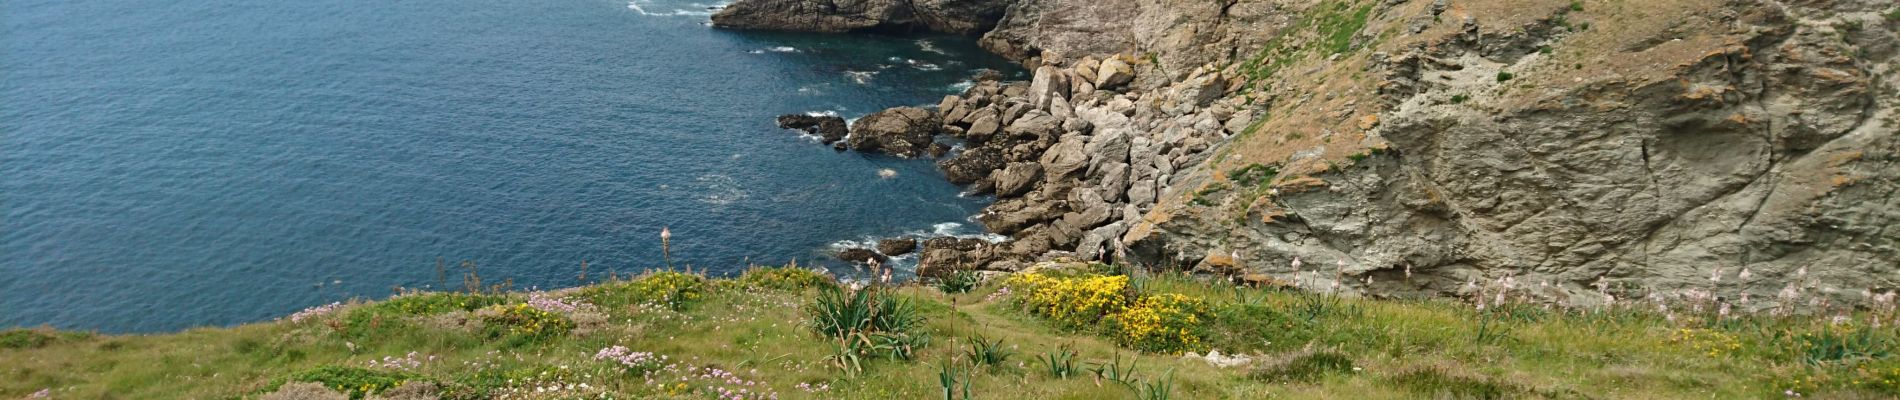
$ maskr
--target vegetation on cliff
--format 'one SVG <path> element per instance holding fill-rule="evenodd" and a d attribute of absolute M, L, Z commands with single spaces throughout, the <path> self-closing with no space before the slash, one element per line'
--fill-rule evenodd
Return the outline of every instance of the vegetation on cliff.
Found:
<path fill-rule="evenodd" d="M 1798 287 L 1786 296 L 1731 308 L 1706 299 L 1657 295 L 1616 301 L 1606 308 L 1572 309 L 1524 301 L 1538 288 L 1510 280 L 1470 284 L 1485 295 L 1463 301 L 1370 299 L 1336 295 L 1318 280 L 1247 287 L 1182 275 L 1144 273 L 1101 264 L 1041 263 L 1020 274 L 992 277 L 966 291 L 972 274 L 958 274 L 939 285 L 840 285 L 829 276 L 796 267 L 755 269 L 728 280 L 668 271 L 555 292 L 409 293 L 385 300 L 319 306 L 275 321 L 156 335 L 100 335 L 33 329 L 0 333 L 0 398 L 450 398 L 545 399 L 598 398 L 1274 398 L 1761 398 L 1791 396 L 1883 398 L 1900 395 L 1900 364 L 1893 295 L 1811 316 L 1778 312 L 1781 304 L 1804 304 L 1813 295 Z"/>

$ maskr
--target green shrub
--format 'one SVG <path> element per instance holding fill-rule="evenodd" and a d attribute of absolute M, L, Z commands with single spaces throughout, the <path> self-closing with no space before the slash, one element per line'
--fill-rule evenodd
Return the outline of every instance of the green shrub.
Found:
<path fill-rule="evenodd" d="M 698 275 L 669 271 L 648 273 L 631 281 L 611 283 L 593 286 L 583 289 L 578 296 L 587 300 L 591 303 L 609 309 L 617 309 L 644 304 L 652 304 L 664 306 L 674 310 L 682 310 L 704 298 L 707 287 L 706 279 Z"/>
<path fill-rule="evenodd" d="M 483 316 L 484 331 L 490 339 L 507 338 L 529 342 L 563 336 L 575 328 L 576 324 L 566 316 L 532 307 L 525 303 L 520 303 L 512 306 L 496 306 L 490 309 L 496 313 Z"/>
<path fill-rule="evenodd" d="M 935 286 L 941 291 L 945 293 L 966 293 L 974 289 L 977 285 L 980 279 L 979 275 L 973 270 L 956 270 L 941 278 L 935 279 Z"/>
<path fill-rule="evenodd" d="M 1001 338 L 992 342 L 982 335 L 977 335 L 963 355 L 974 365 L 985 366 L 1002 366 L 1014 353 L 1003 346 Z"/>
<path fill-rule="evenodd" d="M 1846 361 L 1880 359 L 1891 356 L 1893 344 L 1891 338 L 1878 334 L 1875 329 L 1862 328 L 1854 329 L 1850 327 L 1840 328 L 1829 326 L 1815 332 L 1803 333 L 1795 336 L 1801 352 L 1801 359 L 1810 364 L 1820 364 Z"/>
<path fill-rule="evenodd" d="M 828 275 L 815 270 L 793 266 L 766 268 L 754 268 L 750 269 L 740 276 L 739 281 L 746 286 L 791 291 L 802 290 L 807 288 L 836 285 L 834 280 Z"/>
<path fill-rule="evenodd" d="M 1514 79 L 1515 75 L 1509 72 L 1505 71 L 1500 71 L 1496 76 L 1496 80 L 1499 82 L 1503 82 L 1508 81 Z"/>
<path fill-rule="evenodd" d="M 809 318 L 808 325 L 820 335 L 831 338 L 843 338 L 856 334 L 888 333 L 893 334 L 902 334 L 923 323 L 925 319 L 914 303 L 874 287 L 850 292 L 834 287 L 822 289 L 812 304 L 806 307 L 806 313 Z"/>
<path fill-rule="evenodd" d="M 361 368 L 330 365 L 294 373 L 275 380 L 262 392 L 272 392 L 290 382 L 305 382 L 321 384 L 326 387 L 346 394 L 352 399 L 361 399 L 402 385 L 421 378 L 417 375 L 401 372 L 380 371 Z"/>
<path fill-rule="evenodd" d="M 54 341 L 55 337 L 38 330 L 24 329 L 17 329 L 0 330 L 0 348 L 13 349 L 40 348 Z"/>

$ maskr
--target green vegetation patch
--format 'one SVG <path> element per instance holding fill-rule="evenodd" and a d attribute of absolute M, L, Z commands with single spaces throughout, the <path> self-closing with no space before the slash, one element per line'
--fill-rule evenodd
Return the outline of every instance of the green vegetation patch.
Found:
<path fill-rule="evenodd" d="M 272 392 L 290 382 L 304 382 L 317 383 L 347 395 L 352 399 L 360 399 L 392 389 L 412 381 L 422 379 L 419 375 L 403 372 L 383 371 L 352 367 L 327 365 L 290 374 L 273 381 L 264 392 Z"/>

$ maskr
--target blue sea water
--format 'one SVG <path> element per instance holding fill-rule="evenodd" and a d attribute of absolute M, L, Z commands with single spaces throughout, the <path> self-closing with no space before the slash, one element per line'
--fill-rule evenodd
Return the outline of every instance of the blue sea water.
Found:
<path fill-rule="evenodd" d="M 979 234 L 969 219 L 986 200 L 962 197 L 929 162 L 837 151 L 772 125 L 777 113 L 833 112 L 850 119 L 888 106 L 933 104 L 981 67 L 1022 73 L 975 48 L 967 38 L 812 35 L 722 31 L 705 26 L 710 5 L 674 0 L 245 1 L 227 0 L 0 0 L 0 282 L 0 326 L 49 326 L 110 332 L 148 332 L 266 320 L 329 301 L 389 295 L 394 287 L 438 287 L 438 260 L 447 261 L 452 287 L 460 260 L 473 260 L 487 282 L 512 280 L 516 288 L 574 286 L 584 259 L 591 271 L 628 273 L 662 265 L 658 232 L 670 226 L 674 262 L 719 273 L 756 263 L 821 260 L 841 240 L 920 232 Z"/>

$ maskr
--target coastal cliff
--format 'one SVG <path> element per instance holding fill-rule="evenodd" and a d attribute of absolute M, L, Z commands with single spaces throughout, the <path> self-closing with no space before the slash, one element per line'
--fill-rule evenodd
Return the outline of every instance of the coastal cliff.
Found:
<path fill-rule="evenodd" d="M 1546 301 L 1586 304 L 1633 296 L 1764 298 L 1807 293 L 1846 300 L 1900 285 L 1900 122 L 1900 78 L 1895 77 L 1900 11 L 1892 2 L 1668 1 L 1642 3 L 1569 0 L 1241 2 L 1015 0 L 987 30 L 934 28 L 909 14 L 854 26 L 901 26 L 981 36 L 984 47 L 1036 68 L 1031 82 L 984 82 L 938 105 L 939 134 L 965 143 L 940 161 L 948 179 L 999 198 L 979 219 L 1008 242 L 942 239 L 924 241 L 919 272 L 928 275 L 964 268 L 1012 271 L 1039 259 L 1104 259 L 1299 286 L 1322 285 L 1372 295 L 1470 295 L 1479 282 L 1535 282 Z M 759 10 L 797 10 L 797 18 L 861 18 L 863 12 L 828 13 L 780 0 L 742 0 L 713 18 L 727 27 L 852 31 L 793 22 L 791 15 L 761 16 Z M 969 27 L 989 26 L 990 14 L 961 14 Z"/>

